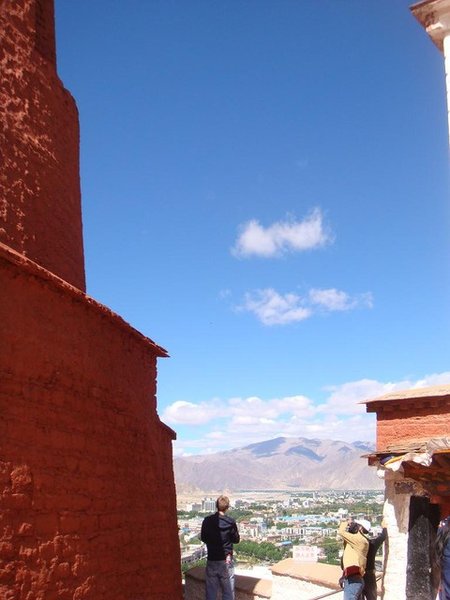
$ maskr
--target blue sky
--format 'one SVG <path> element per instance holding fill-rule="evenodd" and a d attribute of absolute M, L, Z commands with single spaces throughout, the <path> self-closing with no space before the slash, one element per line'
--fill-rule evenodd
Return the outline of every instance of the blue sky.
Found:
<path fill-rule="evenodd" d="M 171 357 L 158 362 L 158 412 L 177 433 L 176 453 L 212 452 L 282 435 L 354 440 L 375 440 L 375 419 L 358 402 L 397 388 L 450 382 L 450 321 L 448 151 L 443 59 L 402 0 L 267 0 L 56 0 L 58 75 L 76 99 L 80 111 L 83 212 L 88 293 L 166 349 Z"/>

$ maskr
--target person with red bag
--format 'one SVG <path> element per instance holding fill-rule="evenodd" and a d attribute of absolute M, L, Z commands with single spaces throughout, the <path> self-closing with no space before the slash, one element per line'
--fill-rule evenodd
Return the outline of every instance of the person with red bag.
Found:
<path fill-rule="evenodd" d="M 351 519 L 341 523 L 338 529 L 338 534 L 344 541 L 344 547 L 342 561 L 343 574 L 342 578 L 344 594 L 344 600 L 361 600 L 364 586 L 364 578 L 367 560 L 367 555 L 369 547 L 369 541 L 366 536 L 371 528 L 370 522 L 364 519 L 356 520 Z"/>

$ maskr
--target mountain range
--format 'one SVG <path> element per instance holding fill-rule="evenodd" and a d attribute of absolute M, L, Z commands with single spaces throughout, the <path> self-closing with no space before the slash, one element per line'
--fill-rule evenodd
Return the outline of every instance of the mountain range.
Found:
<path fill-rule="evenodd" d="M 254 490 L 297 490 L 350 489 L 358 490 L 369 489 L 382 489 L 385 483 L 376 476 L 376 469 L 368 466 L 367 459 L 360 456 L 374 451 L 373 443 L 357 441 L 352 443 L 329 440 L 278 437 L 277 438 L 214 454 L 179 457 L 174 458 L 175 479 L 178 493 L 184 493 L 189 491 L 218 492 L 225 490 L 233 491 Z"/>

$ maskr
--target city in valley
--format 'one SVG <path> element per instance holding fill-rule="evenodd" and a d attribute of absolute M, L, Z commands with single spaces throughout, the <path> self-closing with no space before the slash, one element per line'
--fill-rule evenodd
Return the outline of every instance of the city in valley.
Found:
<path fill-rule="evenodd" d="M 336 536 L 336 529 L 342 521 L 351 518 L 366 518 L 372 523 L 371 535 L 381 532 L 381 525 L 384 496 L 379 490 L 355 491 L 268 491 L 241 491 L 228 494 L 231 504 L 229 514 L 237 520 L 241 541 L 234 548 L 238 570 L 263 569 L 285 558 L 291 557 L 303 561 L 323 562 L 336 565 L 340 564 L 342 542 Z M 199 537 L 203 517 L 216 511 L 215 502 L 217 496 L 184 495 L 177 497 L 178 520 L 183 572 L 192 567 L 205 562 L 206 550 Z"/>

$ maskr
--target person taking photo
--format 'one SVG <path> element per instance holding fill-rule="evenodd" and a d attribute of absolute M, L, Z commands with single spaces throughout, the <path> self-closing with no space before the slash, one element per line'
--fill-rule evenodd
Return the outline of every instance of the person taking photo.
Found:
<path fill-rule="evenodd" d="M 344 540 L 344 546 L 342 560 L 343 576 L 342 576 L 344 595 L 344 600 L 361 600 L 364 586 L 364 576 L 366 568 L 369 545 L 369 541 L 366 536 L 371 528 L 370 522 L 364 519 L 356 520 L 351 520 L 341 522 L 337 534 Z"/>

